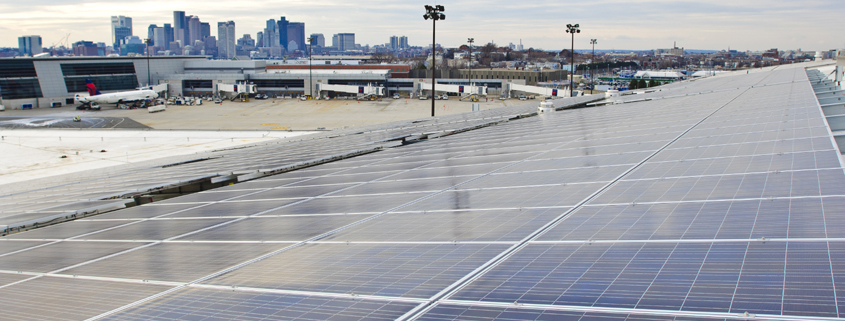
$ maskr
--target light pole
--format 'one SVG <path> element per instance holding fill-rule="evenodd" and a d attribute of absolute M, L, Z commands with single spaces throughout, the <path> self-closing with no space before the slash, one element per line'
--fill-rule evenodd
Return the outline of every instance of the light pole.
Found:
<path fill-rule="evenodd" d="M 310 98 L 314 99 L 313 91 L 313 87 L 312 60 L 312 53 L 314 37 L 310 37 L 306 40 L 308 40 L 309 46 L 309 80 Z"/>
<path fill-rule="evenodd" d="M 566 28 L 567 28 L 566 32 L 571 34 L 572 38 L 571 57 L 570 84 L 570 97 L 574 96 L 574 38 L 574 33 L 580 33 L 579 24 L 567 24 Z"/>
<path fill-rule="evenodd" d="M 470 90 L 472 90 L 472 86 L 471 75 L 473 58 L 472 55 L 472 46 L 474 42 L 474 38 L 468 38 L 469 48 L 469 74 L 468 79 Z"/>
<path fill-rule="evenodd" d="M 433 23 L 432 42 L 432 88 L 431 92 L 432 96 L 431 111 L 431 116 L 434 117 L 435 115 L 435 100 L 434 102 L 435 87 L 436 79 L 435 81 L 436 67 L 436 42 L 435 38 L 436 26 L 436 20 L 445 20 L 445 15 L 441 13 L 446 10 L 444 8 L 442 5 L 430 6 L 432 5 L 425 5 L 426 13 L 423 18 L 426 20 L 431 19 Z"/>
<path fill-rule="evenodd" d="M 151 43 L 151 39 L 149 38 L 145 38 L 144 43 L 145 41 L 147 54 L 148 80 L 148 85 L 152 87 L 151 82 L 150 61 L 150 55 L 149 44 Z"/>
<path fill-rule="evenodd" d="M 592 61 L 591 61 L 594 67 L 595 67 L 595 46 L 597 43 L 597 39 L 591 39 L 592 49 Z M 593 94 L 595 90 L 595 85 L 594 78 L 595 78 L 593 74 L 599 69 L 597 68 L 593 68 L 593 70 L 591 73 L 591 94 Z"/>

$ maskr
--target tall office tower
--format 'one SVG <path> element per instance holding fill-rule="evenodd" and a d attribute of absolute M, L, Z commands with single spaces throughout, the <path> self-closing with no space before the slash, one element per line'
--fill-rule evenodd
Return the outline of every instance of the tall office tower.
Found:
<path fill-rule="evenodd" d="M 174 19 L 173 28 L 173 40 L 179 42 L 183 47 L 187 42 L 188 38 L 187 33 L 187 26 L 186 19 L 184 11 L 174 11 L 173 14 Z"/>
<path fill-rule="evenodd" d="M 125 44 L 125 39 L 133 35 L 132 32 L 131 28 L 129 27 L 118 26 L 113 28 L 113 31 L 116 38 L 116 42 L 113 43 L 113 48 L 116 50 L 120 48 L 120 45 Z"/>
<path fill-rule="evenodd" d="M 400 49 L 399 41 L 399 37 L 395 36 L 391 36 L 390 38 L 389 47 L 390 49 L 395 51 Z"/>
<path fill-rule="evenodd" d="M 159 45 L 165 48 L 169 47 L 170 42 L 174 41 L 174 36 L 173 29 L 170 24 L 164 24 L 163 26 L 165 39 L 163 44 Z"/>
<path fill-rule="evenodd" d="M 147 38 L 151 40 L 152 41 L 151 46 L 155 46 L 154 30 L 159 27 L 155 24 L 151 24 L 150 26 L 149 24 Z"/>
<path fill-rule="evenodd" d="M 264 36 L 263 32 L 259 31 L 260 32 L 257 32 L 255 41 L 256 47 L 261 47 L 263 46 L 263 42 Z"/>
<path fill-rule="evenodd" d="M 325 47 L 325 38 L 323 34 L 310 34 L 312 35 L 310 37 L 314 38 L 313 45 L 316 47 Z"/>
<path fill-rule="evenodd" d="M 42 53 L 42 43 L 41 36 L 37 35 L 29 35 L 27 36 L 23 36 L 18 38 L 19 50 L 19 55 L 26 55 L 33 56 Z"/>
<path fill-rule="evenodd" d="M 218 22 L 217 56 L 221 58 L 231 59 L 235 57 L 236 53 L 236 47 L 235 24 L 232 20 L 227 22 Z"/>
<path fill-rule="evenodd" d="M 266 26 L 263 31 L 264 36 L 260 45 L 262 47 L 271 47 L 278 46 L 277 33 L 277 29 L 278 27 L 274 19 L 270 19 L 266 21 Z"/>
<path fill-rule="evenodd" d="M 130 17 L 120 16 L 111 16 L 112 43 L 114 48 L 118 48 L 122 40 L 128 35 L 130 36 L 133 35 L 132 28 L 132 20 Z M 116 29 L 123 27 L 129 29 L 126 35 L 127 30 L 122 30 L 120 35 L 117 34 Z"/>
<path fill-rule="evenodd" d="M 166 42 L 165 29 L 161 27 L 158 27 L 153 30 L 153 35 L 151 39 L 153 40 L 153 45 L 160 48 L 165 48 L 167 47 Z"/>
<path fill-rule="evenodd" d="M 202 37 L 201 22 L 198 16 L 191 16 L 188 18 L 189 43 L 192 44 L 197 40 L 202 41 Z"/>
<path fill-rule="evenodd" d="M 355 47 L 354 33 L 341 33 L 333 35 L 333 46 L 339 51 L 353 50 Z"/>
<path fill-rule="evenodd" d="M 305 37 L 305 28 L 304 23 L 298 22 L 290 22 L 288 26 L 287 32 L 287 36 L 288 40 L 287 47 L 288 51 L 302 50 L 306 50 Z"/>
<path fill-rule="evenodd" d="M 201 32 L 200 34 L 201 40 L 205 41 L 205 39 L 211 36 L 210 33 L 210 24 L 206 22 L 201 22 Z"/>
<path fill-rule="evenodd" d="M 277 26 L 276 31 L 278 35 L 279 40 L 279 44 L 284 48 L 287 48 L 288 40 L 288 35 L 287 31 L 289 23 L 283 15 L 277 23 Z"/>
<path fill-rule="evenodd" d="M 399 38 L 399 43 L 400 49 L 409 49 L 408 40 L 407 36 L 402 36 L 400 37 Z"/>

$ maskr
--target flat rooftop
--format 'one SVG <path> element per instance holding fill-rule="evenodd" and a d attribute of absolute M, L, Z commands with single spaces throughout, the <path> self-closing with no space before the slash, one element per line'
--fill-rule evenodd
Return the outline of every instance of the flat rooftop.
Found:
<path fill-rule="evenodd" d="M 176 319 L 347 320 L 542 320 L 583 319 L 680 320 L 772 319 L 841 320 L 842 285 L 845 275 L 845 171 L 812 83 L 823 77 L 815 68 L 825 63 L 808 63 L 727 74 L 655 87 L 653 92 L 613 98 L 616 103 L 588 108 L 571 108 L 595 101 L 595 97 L 577 97 L 554 101 L 558 111 L 538 115 L 534 104 L 346 129 L 292 138 L 231 152 L 224 157 L 178 165 L 105 175 L 0 197 L 0 202 L 100 192 L 140 180 L 215 172 L 240 175 L 236 184 L 0 237 L 0 307 L 9 319 L 172 320 Z M 297 165 L 330 158 L 334 161 L 291 169 Z"/>

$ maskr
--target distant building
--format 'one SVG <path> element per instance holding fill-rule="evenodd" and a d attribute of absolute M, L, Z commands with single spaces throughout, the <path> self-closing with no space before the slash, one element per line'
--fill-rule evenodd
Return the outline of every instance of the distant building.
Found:
<path fill-rule="evenodd" d="M 266 21 L 266 27 L 263 32 L 263 38 L 260 47 L 264 47 L 268 48 L 280 46 L 280 42 L 278 32 L 278 26 L 273 18 Z"/>
<path fill-rule="evenodd" d="M 396 50 L 400 50 L 399 37 L 394 35 L 390 37 L 389 45 L 389 49 L 396 51 Z"/>
<path fill-rule="evenodd" d="M 305 50 L 306 46 L 305 35 L 305 24 L 301 22 L 289 22 L 287 30 L 287 46 L 288 51 Z"/>
<path fill-rule="evenodd" d="M 206 37 L 207 38 L 211 36 L 210 31 L 210 23 L 205 22 L 201 22 L 200 30 L 200 40 L 206 41 Z"/>
<path fill-rule="evenodd" d="M 773 48 L 764 52 L 762 55 L 763 58 L 767 58 L 777 60 L 780 58 L 779 52 L 777 48 Z"/>
<path fill-rule="evenodd" d="M 314 38 L 313 45 L 316 47 L 325 47 L 325 38 L 323 34 L 311 34 L 310 38 L 311 37 Z"/>
<path fill-rule="evenodd" d="M 114 30 L 115 36 L 119 38 L 117 40 L 116 42 L 112 44 L 112 46 L 115 50 L 119 49 L 120 45 L 125 44 L 125 40 L 127 36 L 128 37 L 132 36 L 132 32 L 130 28 L 128 27 L 115 27 Z"/>
<path fill-rule="evenodd" d="M 289 23 L 283 15 L 277 23 L 277 26 L 276 31 L 278 34 L 279 41 L 278 44 L 282 47 L 286 48 L 288 43 L 288 33 L 287 31 Z"/>
<path fill-rule="evenodd" d="M 153 29 L 152 42 L 153 46 L 165 48 L 163 47 L 167 47 L 167 45 L 165 33 L 165 29 L 160 27 Z"/>
<path fill-rule="evenodd" d="M 408 43 L 408 39 L 407 36 L 400 36 L 399 39 L 399 46 L 401 50 L 409 49 L 410 47 Z"/>
<path fill-rule="evenodd" d="M 27 36 L 23 36 L 18 38 L 18 42 L 19 54 L 23 56 L 33 56 L 42 53 L 42 41 L 41 36 L 37 35 L 29 35 Z"/>
<path fill-rule="evenodd" d="M 161 44 L 157 44 L 157 46 L 166 48 L 169 47 L 170 42 L 174 41 L 174 36 L 173 29 L 171 25 L 172 24 L 165 24 L 163 25 L 164 33 L 164 42 Z"/>
<path fill-rule="evenodd" d="M 90 41 L 79 41 L 72 44 L 72 48 L 74 56 L 105 56 L 105 48 L 100 46 Z"/>
<path fill-rule="evenodd" d="M 251 38 L 251 34 L 244 34 L 243 37 L 237 40 L 237 44 L 238 46 L 251 47 L 255 47 L 256 40 Z"/>
<path fill-rule="evenodd" d="M 227 22 L 218 22 L 217 56 L 220 58 L 230 59 L 236 57 L 236 46 L 235 25 L 234 21 L 229 21 Z"/>
<path fill-rule="evenodd" d="M 187 44 L 192 44 L 196 41 L 202 41 L 202 32 L 200 19 L 196 16 L 191 16 L 188 19 L 188 30 L 189 36 Z"/>
<path fill-rule="evenodd" d="M 145 53 L 146 45 L 138 36 L 127 36 L 123 42 L 120 46 L 120 51 L 121 55 L 127 55 L 131 53 L 140 55 Z"/>
<path fill-rule="evenodd" d="M 339 51 L 355 50 L 355 37 L 354 33 L 340 33 L 334 35 L 332 40 L 333 46 Z"/>
<path fill-rule="evenodd" d="M 133 35 L 132 22 L 132 18 L 123 16 L 111 16 L 111 20 L 112 42 L 114 48 L 118 48 L 125 37 Z"/>
<path fill-rule="evenodd" d="M 147 38 L 151 40 L 152 42 L 151 46 L 152 45 L 155 46 L 155 36 L 154 38 L 155 30 L 156 28 L 160 28 L 155 24 L 150 24 L 148 28 Z"/>
<path fill-rule="evenodd" d="M 173 41 L 176 41 L 180 43 L 180 46 L 183 46 L 187 44 L 188 37 L 187 23 L 184 11 L 174 11 L 173 14 L 174 19 L 173 28 Z"/>
<path fill-rule="evenodd" d="M 217 56 L 217 42 L 216 37 L 212 36 L 209 36 L 204 43 L 205 45 L 205 54 L 211 56 Z"/>

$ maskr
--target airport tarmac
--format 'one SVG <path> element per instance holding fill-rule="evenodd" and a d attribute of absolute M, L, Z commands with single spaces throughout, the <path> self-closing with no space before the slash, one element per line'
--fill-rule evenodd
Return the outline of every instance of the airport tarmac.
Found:
<path fill-rule="evenodd" d="M 76 116 L 102 118 L 126 118 L 154 129 L 270 130 L 313 130 L 324 128 L 329 130 L 347 127 L 364 126 L 397 121 L 423 118 L 431 116 L 431 100 L 385 98 L 377 101 L 335 100 L 322 100 L 274 99 L 260 100 L 252 99 L 247 102 L 238 102 L 224 101 L 221 105 L 206 101 L 201 105 L 186 106 L 182 105 L 167 105 L 167 111 L 148 114 L 147 109 L 118 109 L 112 106 L 104 106 L 101 111 L 78 111 L 72 106 L 26 110 L 8 110 L 0 114 L 6 117 L 35 117 L 42 118 L 57 117 L 70 119 Z M 448 100 L 435 100 L 435 115 L 442 115 L 462 113 L 472 111 L 472 101 L 459 101 L 455 96 Z M 535 102 L 539 105 L 539 100 L 520 101 L 516 99 L 506 100 L 490 100 L 477 102 L 482 110 Z"/>

